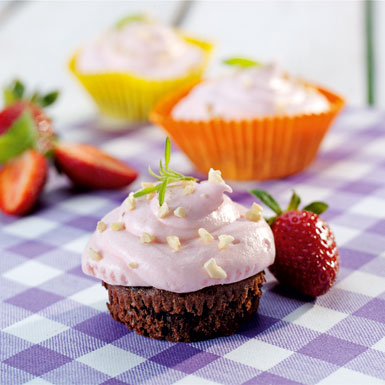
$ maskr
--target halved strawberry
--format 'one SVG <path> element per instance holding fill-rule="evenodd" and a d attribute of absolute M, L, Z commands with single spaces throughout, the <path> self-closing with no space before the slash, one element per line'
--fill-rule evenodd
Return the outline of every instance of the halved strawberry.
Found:
<path fill-rule="evenodd" d="M 54 148 L 55 163 L 60 171 L 64 172 L 77 186 L 96 189 L 114 189 L 126 186 L 133 182 L 137 177 L 137 172 L 129 166 L 119 160 L 108 155 L 99 149 L 93 146 L 84 144 L 69 144 L 57 143 Z"/>
<path fill-rule="evenodd" d="M 25 87 L 20 81 L 16 80 L 4 89 L 4 98 L 7 106 L 0 113 L 0 135 L 6 134 L 18 118 L 20 118 L 24 112 L 28 111 L 31 115 L 32 119 L 36 126 L 37 133 L 34 145 L 39 151 L 44 154 L 50 151 L 55 137 L 52 127 L 51 121 L 44 112 L 44 108 L 54 103 L 58 96 L 58 92 L 54 91 L 42 96 L 36 92 L 32 95 L 25 95 Z M 9 155 L 4 157 L 8 160 L 14 156 L 19 155 L 11 151 Z"/>
<path fill-rule="evenodd" d="M 21 155 L 13 159 L 0 170 L 0 209 L 7 214 L 16 215 L 24 215 L 34 206 L 44 186 L 46 180 L 48 169 L 48 164 L 46 158 L 41 154 L 31 149 L 26 151 Z"/>

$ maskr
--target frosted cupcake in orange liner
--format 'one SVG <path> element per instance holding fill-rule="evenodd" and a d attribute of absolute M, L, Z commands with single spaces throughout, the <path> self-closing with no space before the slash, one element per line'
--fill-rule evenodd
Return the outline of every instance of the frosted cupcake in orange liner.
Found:
<path fill-rule="evenodd" d="M 147 120 L 149 111 L 160 98 L 171 91 L 185 84 L 190 84 L 199 80 L 206 66 L 211 49 L 211 45 L 206 42 L 193 39 L 184 35 L 170 27 L 156 22 L 143 15 L 135 15 L 124 19 L 97 39 L 86 44 L 75 54 L 70 63 L 70 68 L 90 94 L 98 105 L 103 114 L 131 121 L 140 121 Z"/>
<path fill-rule="evenodd" d="M 259 180 L 284 177 L 301 171 L 314 159 L 323 138 L 333 120 L 344 105 L 342 98 L 322 88 L 311 85 L 288 75 L 276 65 L 260 65 L 247 59 L 230 59 L 227 63 L 236 65 L 235 71 L 220 77 L 205 80 L 197 84 L 179 90 L 159 103 L 152 112 L 151 117 L 153 122 L 163 127 L 201 172 L 206 172 L 212 167 L 221 169 L 224 177 L 235 180 Z"/>

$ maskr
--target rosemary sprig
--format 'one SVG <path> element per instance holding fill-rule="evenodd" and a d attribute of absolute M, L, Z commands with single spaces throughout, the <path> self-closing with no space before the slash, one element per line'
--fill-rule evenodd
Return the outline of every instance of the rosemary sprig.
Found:
<path fill-rule="evenodd" d="M 171 153 L 171 146 L 170 141 L 168 136 L 165 142 L 165 154 L 164 167 L 161 159 L 160 161 L 159 175 L 153 172 L 150 166 L 148 168 L 149 173 L 159 181 L 155 186 L 145 188 L 135 193 L 134 196 L 136 198 L 158 191 L 159 201 L 159 205 L 162 206 L 163 205 L 166 191 L 168 185 L 175 182 L 182 181 L 196 181 L 197 179 L 193 177 L 185 176 L 169 168 L 169 165 Z"/>

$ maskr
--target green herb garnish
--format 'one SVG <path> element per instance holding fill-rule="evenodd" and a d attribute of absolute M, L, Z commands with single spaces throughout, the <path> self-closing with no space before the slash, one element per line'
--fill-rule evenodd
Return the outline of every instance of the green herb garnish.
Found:
<path fill-rule="evenodd" d="M 230 58 L 223 61 L 223 63 L 228 65 L 241 67 L 245 68 L 255 66 L 261 66 L 261 63 L 256 61 L 244 58 L 238 57 L 232 57 L 234 58 Z"/>
<path fill-rule="evenodd" d="M 139 21 L 148 21 L 151 19 L 145 14 L 132 14 L 134 15 L 129 15 L 121 19 L 116 23 L 115 27 L 119 29 L 128 24 L 132 22 Z"/>
<path fill-rule="evenodd" d="M 197 181 L 197 179 L 193 177 L 185 176 L 169 168 L 169 165 L 171 153 L 171 144 L 168 136 L 165 142 L 165 153 L 164 168 L 161 159 L 160 162 L 159 175 L 153 172 L 150 166 L 148 168 L 149 173 L 156 178 L 159 182 L 154 186 L 145 188 L 135 193 L 133 197 L 137 198 L 151 193 L 157 191 L 159 196 L 159 205 L 162 206 L 163 205 L 166 191 L 168 185 L 175 182 L 182 181 Z"/>

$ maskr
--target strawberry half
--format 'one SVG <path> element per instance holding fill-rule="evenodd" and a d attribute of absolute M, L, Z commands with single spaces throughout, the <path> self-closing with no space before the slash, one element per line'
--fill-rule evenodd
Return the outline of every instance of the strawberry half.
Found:
<path fill-rule="evenodd" d="M 82 187 L 96 189 L 114 189 L 126 186 L 133 182 L 137 177 L 137 172 L 129 166 L 119 160 L 108 155 L 99 149 L 93 146 L 84 144 L 69 144 L 57 143 L 54 148 L 55 163 L 59 171 L 64 172 L 72 181 L 76 185 Z"/>
<path fill-rule="evenodd" d="M 4 89 L 4 98 L 6 102 L 6 108 L 0 112 L 0 135 L 6 133 L 17 119 L 26 111 L 30 112 L 36 127 L 37 134 L 36 147 L 38 151 L 44 154 L 51 150 L 55 136 L 52 127 L 51 121 L 44 112 L 44 108 L 54 103 L 59 95 L 57 91 L 51 92 L 43 96 L 36 92 L 30 96 L 26 96 L 24 86 L 20 81 L 16 80 Z"/>
<path fill-rule="evenodd" d="M 46 180 L 48 169 L 48 164 L 46 158 L 41 154 L 31 149 L 26 151 L 21 155 L 13 159 L 5 165 L 0 171 L 0 209 L 5 213 L 13 215 L 24 215 L 34 206 L 44 186 Z"/>
<path fill-rule="evenodd" d="M 324 202 L 314 202 L 299 210 L 300 198 L 294 191 L 287 210 L 283 212 L 277 202 L 267 193 L 261 190 L 252 190 L 251 193 L 256 196 L 277 214 L 268 220 L 274 235 L 276 250 L 276 259 L 269 269 L 279 282 L 301 293 L 312 297 L 316 297 L 324 294 L 331 288 L 335 281 L 339 267 L 339 254 L 334 235 L 329 226 L 319 215 L 329 207 Z"/>

